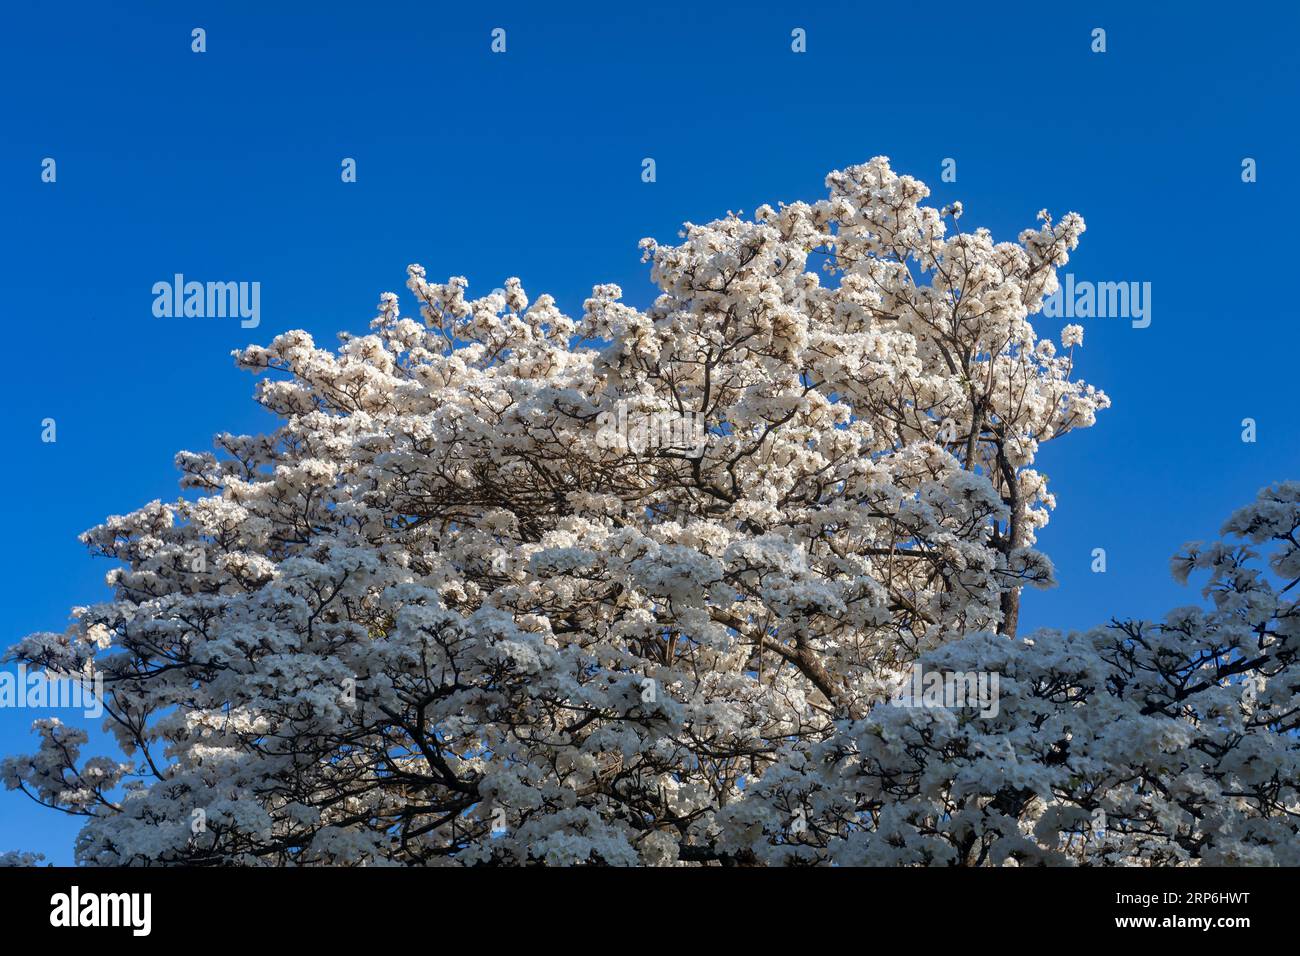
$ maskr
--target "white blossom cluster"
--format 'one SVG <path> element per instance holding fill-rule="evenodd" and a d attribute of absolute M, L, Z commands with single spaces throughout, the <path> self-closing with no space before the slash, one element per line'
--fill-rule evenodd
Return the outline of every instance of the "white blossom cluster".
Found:
<path fill-rule="evenodd" d="M 828 176 L 829 198 L 685 227 L 679 245 L 641 244 L 660 294 L 646 311 L 625 304 L 617 285 L 597 285 L 577 320 L 509 279 L 497 293 L 470 300 L 464 278 L 433 284 L 419 265 L 407 270 L 421 319 L 401 316 L 398 295 L 384 294 L 369 332 L 324 350 L 300 330 L 236 353 L 240 366 L 262 374 L 257 399 L 283 422 L 268 436 L 218 435 L 215 453 L 178 455 L 187 497 L 110 518 L 83 539 L 115 562 L 112 601 L 78 609 L 66 634 L 33 634 L 10 652 L 14 661 L 103 676 L 106 714 L 124 756 L 81 760 L 85 733 L 40 720 L 40 752 L 3 762 L 5 785 L 87 819 L 76 852 L 86 864 L 653 864 L 1167 862 L 1296 862 L 1296 605 L 1249 564 L 1250 550 L 1225 544 L 1189 550 L 1178 570 L 1209 569 L 1214 610 L 1180 609 L 1162 625 L 1128 624 L 1085 634 L 1016 636 L 1020 588 L 1052 583 L 1052 565 L 1033 545 L 1055 502 L 1033 461 L 1040 443 L 1092 424 L 1109 399 L 1071 374 L 1082 329 L 1067 326 L 1059 353 L 1030 326 L 1085 226 L 1079 215 L 1047 216 L 1012 243 L 956 229 L 961 207 L 926 207 L 927 187 L 878 159 Z M 918 661 L 929 667 L 1001 672 L 998 715 L 890 706 L 891 692 Z M 1299 577 L 1300 485 L 1285 484 L 1235 516 L 1226 530 L 1279 547 L 1270 570 L 1287 581 Z M 699 415 L 707 430 L 701 447 L 630 450 L 598 437 L 598 419 L 620 407 L 626 416 Z"/>
<path fill-rule="evenodd" d="M 45 858 L 43 854 L 15 851 L 0 852 L 0 867 L 31 867 L 39 865 Z"/>

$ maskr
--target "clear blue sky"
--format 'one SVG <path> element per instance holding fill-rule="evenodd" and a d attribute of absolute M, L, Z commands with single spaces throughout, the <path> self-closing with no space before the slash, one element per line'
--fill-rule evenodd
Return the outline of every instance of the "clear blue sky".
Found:
<path fill-rule="evenodd" d="M 1041 209 L 1081 212 L 1089 226 L 1071 270 L 1080 280 L 1152 282 L 1153 324 L 1139 331 L 1122 319 L 1089 320 L 1079 370 L 1113 397 L 1098 425 L 1042 452 L 1060 507 L 1040 542 L 1058 566 L 1059 588 L 1028 599 L 1023 626 L 1083 627 L 1117 616 L 1156 616 L 1199 595 L 1168 580 L 1167 557 L 1185 540 L 1213 535 L 1222 519 L 1268 481 L 1300 475 L 1300 424 L 1296 417 L 1297 314 L 1285 237 L 1297 205 L 1295 7 L 1199 3 L 997 4 L 738 3 L 655 2 L 613 10 L 611 4 L 303 4 L 286 13 L 264 3 L 6 4 L 0 14 L 0 211 L 4 220 L 0 294 L 6 346 L 0 499 L 8 503 L 1 643 L 65 626 L 70 607 L 103 599 L 106 563 L 87 556 L 75 536 L 104 517 L 177 492 L 173 453 L 207 448 L 216 431 L 264 431 L 269 421 L 250 400 L 254 379 L 232 367 L 229 350 L 298 327 L 329 343 L 337 330 L 364 331 L 381 291 L 404 291 L 405 264 L 420 261 L 434 279 L 462 273 L 482 292 L 517 274 L 533 297 L 549 290 L 572 315 L 595 282 L 617 281 L 638 306 L 654 295 L 635 245 L 643 235 L 671 240 L 680 224 L 771 201 L 820 198 L 824 173 L 880 154 L 932 185 L 936 202 L 964 201 L 964 223 L 1010 239 Z M 155 319 L 151 285 L 180 271 L 191 279 L 260 281 L 262 326 L 245 331 L 235 319 Z M 33 849 L 67 864 L 78 823 L 0 791 L 0 849 Z M 0 753 L 29 752 L 31 711 L 0 709 Z M 489 52 L 491 28 L 507 29 L 507 54 Z M 1089 573 L 1094 547 L 1108 549 L 1108 573 Z M 358 183 L 340 182 L 342 157 L 358 160 Z M 1257 159 L 1259 182 L 1241 183 L 1242 157 Z M 1242 418 L 1258 420 L 1258 443 L 1240 441 Z M 206 28 L 208 52 L 191 53 L 191 28 Z M 58 443 L 40 443 L 43 418 L 57 419 Z M 1092 28 L 1107 29 L 1107 53 L 1090 52 Z M 957 183 L 939 182 L 944 157 L 957 159 Z M 807 54 L 791 53 L 790 31 L 807 30 Z M 42 158 L 57 160 L 57 183 L 40 182 Z M 656 159 L 658 182 L 641 182 L 642 158 Z"/>

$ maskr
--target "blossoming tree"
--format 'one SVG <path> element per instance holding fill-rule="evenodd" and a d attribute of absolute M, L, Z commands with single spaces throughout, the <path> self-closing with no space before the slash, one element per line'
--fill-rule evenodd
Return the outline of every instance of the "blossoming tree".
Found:
<path fill-rule="evenodd" d="M 1209 568 L 1216 609 L 1078 635 L 1016 636 L 1020 589 L 1051 584 L 1052 566 L 1033 546 L 1054 502 L 1033 462 L 1040 443 L 1092 424 L 1107 397 L 1072 376 L 1079 327 L 1066 327 L 1060 352 L 1030 326 L 1085 226 L 1077 215 L 1047 216 L 1014 243 L 959 229 L 961 207 L 926 207 L 927 187 L 878 159 L 828 176 L 829 198 L 685 227 L 678 245 L 642 244 L 660 295 L 645 311 L 625 304 L 616 285 L 597 286 L 575 320 L 544 295 L 532 304 L 516 279 L 487 297 L 467 299 L 464 279 L 432 284 L 418 265 L 407 270 L 422 322 L 400 315 L 397 295 L 384 294 L 369 333 L 322 350 L 301 330 L 235 354 L 240 365 L 262 375 L 257 399 L 283 421 L 269 436 L 218 435 L 215 453 L 178 455 L 187 497 L 111 518 L 83 540 L 120 565 L 108 576 L 114 600 L 76 610 L 68 632 L 27 637 L 10 656 L 33 665 L 103 677 L 107 720 L 126 757 L 80 759 L 86 735 L 51 720 L 38 722 L 40 752 L 3 762 L 6 785 L 86 819 L 77 858 L 89 864 L 864 863 L 1295 861 L 1295 606 L 1228 544 L 1190 551 L 1179 569 Z M 1004 674 L 998 715 L 889 705 L 890 695 L 914 664 Z M 1269 490 L 1227 529 L 1280 547 L 1271 571 L 1294 582 L 1300 490 L 1292 483 Z M 608 425 L 677 416 L 704 423 L 700 443 L 630 442 Z"/>

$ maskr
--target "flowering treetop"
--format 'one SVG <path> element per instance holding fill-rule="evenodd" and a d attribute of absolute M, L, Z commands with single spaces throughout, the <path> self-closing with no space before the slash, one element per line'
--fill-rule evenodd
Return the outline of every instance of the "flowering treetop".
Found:
<path fill-rule="evenodd" d="M 400 315 L 398 296 L 385 293 L 369 332 L 323 350 L 302 330 L 235 353 L 240 366 L 262 374 L 257 399 L 283 421 L 271 435 L 216 437 L 216 452 L 177 456 L 188 497 L 111 518 L 83 539 L 115 562 L 112 601 L 78 609 L 67 633 L 31 635 L 10 656 L 36 665 L 103 676 L 108 721 L 127 758 L 79 760 L 84 734 L 43 720 L 39 754 L 4 761 L 6 784 L 87 819 L 77 847 L 84 863 L 786 862 L 998 862 L 1078 859 L 1074 838 L 1104 809 L 1108 859 L 1271 859 L 1295 818 L 1294 758 L 1284 700 L 1294 652 L 1293 605 L 1238 567 L 1225 544 L 1186 556 L 1187 567 L 1212 568 L 1219 608 L 1186 625 L 1016 639 L 1020 588 L 1052 583 L 1051 563 L 1033 546 L 1054 502 L 1033 462 L 1040 443 L 1093 423 L 1107 396 L 1072 376 L 1081 328 L 1067 326 L 1060 351 L 1030 325 L 1085 226 L 1078 215 L 1041 219 L 1012 243 L 958 228 L 961 206 L 926 207 L 927 187 L 878 159 L 828 176 L 829 198 L 685 227 L 679 245 L 641 244 L 660 295 L 644 311 L 624 303 L 618 286 L 598 285 L 575 320 L 544 294 L 532 303 L 517 280 L 474 300 L 461 277 L 433 284 L 419 265 L 407 270 L 422 322 Z M 1004 703 L 992 720 L 889 706 L 891 693 L 915 664 L 1002 671 Z M 702 423 L 701 442 L 632 442 L 610 429 L 611 413 L 628 422 L 677 417 Z M 1296 510 L 1296 487 L 1282 485 L 1231 529 L 1272 541 Z M 1250 712 L 1234 698 L 1245 675 L 1265 683 Z M 1273 571 L 1296 578 L 1294 543 Z"/>

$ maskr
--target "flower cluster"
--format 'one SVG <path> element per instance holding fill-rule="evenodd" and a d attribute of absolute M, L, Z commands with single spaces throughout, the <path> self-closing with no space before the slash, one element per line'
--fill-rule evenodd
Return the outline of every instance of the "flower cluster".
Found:
<path fill-rule="evenodd" d="M 828 176 L 829 197 L 685 227 L 678 245 L 641 244 L 659 294 L 646 310 L 628 306 L 617 286 L 597 285 L 576 320 L 513 280 L 475 300 L 460 277 L 433 284 L 419 265 L 407 271 L 420 318 L 403 317 L 398 295 L 384 294 L 369 332 L 324 349 L 299 330 L 236 353 L 237 364 L 260 375 L 258 401 L 282 420 L 270 435 L 218 435 L 213 452 L 178 455 L 185 497 L 112 518 L 83 536 L 92 551 L 114 560 L 111 600 L 79 609 L 68 633 L 32 635 L 10 652 L 14 660 L 103 676 L 106 714 L 126 759 L 80 758 L 84 734 L 43 721 L 40 753 L 3 762 L 5 783 L 88 820 L 76 847 L 83 863 L 355 864 L 820 862 L 965 863 L 1077 859 L 1080 828 L 1100 808 L 1110 823 L 1089 852 L 1107 860 L 1278 860 L 1294 822 L 1294 608 L 1225 545 L 1191 551 L 1186 569 L 1212 569 L 1216 611 L 1082 635 L 1016 638 L 1020 588 L 1051 584 L 1052 565 L 1033 545 L 1055 501 L 1033 463 L 1040 444 L 1091 424 L 1108 403 L 1030 323 L 1085 228 L 1079 216 L 1047 217 L 1012 243 L 954 229 L 960 210 L 925 207 L 927 187 L 878 159 Z M 888 705 L 899 679 L 915 666 L 1001 671 L 1003 702 L 992 719 Z M 701 443 L 637 448 L 601 440 L 601 423 L 617 412 L 701 421 Z M 1284 540 L 1297 509 L 1290 484 L 1235 518 L 1231 529 L 1260 540 Z M 1296 578 L 1294 545 L 1272 571 Z M 1246 677 L 1259 684 L 1249 708 L 1241 700 Z"/>

